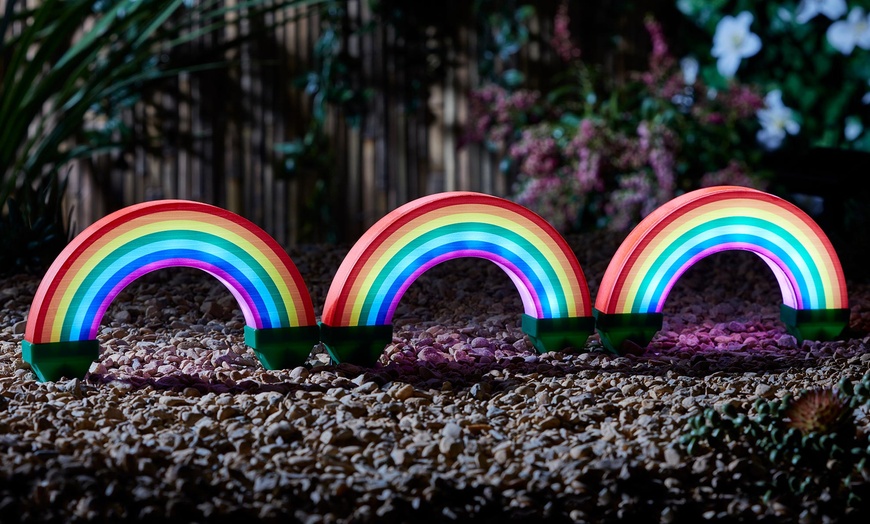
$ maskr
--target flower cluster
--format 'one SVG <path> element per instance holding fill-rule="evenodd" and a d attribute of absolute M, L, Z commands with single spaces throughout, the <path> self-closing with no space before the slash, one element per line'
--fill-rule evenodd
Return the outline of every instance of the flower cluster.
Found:
<path fill-rule="evenodd" d="M 536 120 L 535 111 L 539 109 L 537 105 L 540 98 L 540 92 L 525 90 L 519 90 L 512 92 L 496 84 L 488 84 L 472 92 L 469 99 L 470 113 L 474 116 L 471 120 L 472 124 L 465 139 L 471 142 L 485 142 L 491 150 L 499 150 L 504 147 L 509 136 L 516 127 L 525 125 Z"/>
<path fill-rule="evenodd" d="M 672 55 L 661 26 L 651 18 L 645 23 L 652 42 L 648 69 L 630 76 L 625 82 L 613 85 L 603 81 L 580 59 L 581 53 L 569 36 L 566 3 L 556 13 L 552 46 L 568 69 L 563 82 L 542 93 L 519 90 L 514 92 L 490 83 L 472 93 L 468 140 L 485 143 L 505 158 L 501 165 L 516 174 L 515 200 L 541 214 L 561 231 L 606 227 L 615 230 L 625 230 L 678 193 L 716 182 L 761 187 L 763 182 L 750 171 L 754 153 L 742 151 L 739 145 L 760 131 L 755 115 L 763 110 L 785 134 L 793 131 L 772 97 L 768 101 L 754 88 L 736 83 L 719 90 L 710 89 L 700 78 L 698 61 L 690 58 L 679 60 Z M 770 132 L 769 140 L 781 137 Z"/>
<path fill-rule="evenodd" d="M 870 91 L 870 16 L 857 1 L 837 0 L 802 0 L 798 2 L 756 2 L 745 0 L 726 2 L 709 2 L 705 0 L 677 0 L 678 8 L 712 36 L 712 42 L 700 42 L 696 47 L 701 64 L 701 74 L 719 88 L 737 82 L 756 85 L 766 93 L 764 106 L 755 115 L 761 128 L 756 136 L 758 144 L 768 151 L 789 148 L 799 152 L 809 147 L 848 148 L 870 151 L 870 133 L 864 132 L 869 119 Z"/>
<path fill-rule="evenodd" d="M 572 42 L 569 26 L 570 22 L 570 18 L 568 14 L 568 5 L 566 1 L 558 7 L 554 22 L 553 36 L 550 43 L 557 54 L 563 61 L 569 63 L 580 57 L 581 53 L 580 49 Z"/>

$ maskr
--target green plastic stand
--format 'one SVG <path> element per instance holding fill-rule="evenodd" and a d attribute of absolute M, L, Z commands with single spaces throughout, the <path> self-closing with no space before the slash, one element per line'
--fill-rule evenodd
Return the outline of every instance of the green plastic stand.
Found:
<path fill-rule="evenodd" d="M 539 319 L 523 313 L 522 320 L 522 331 L 528 335 L 537 351 L 541 354 L 551 351 L 557 351 L 569 348 L 580 349 L 584 347 L 588 338 L 594 331 L 595 319 L 591 317 L 544 318 Z"/>
<path fill-rule="evenodd" d="M 85 376 L 91 365 L 99 356 L 99 340 L 89 340 L 43 343 L 34 344 L 26 340 L 22 342 L 22 359 L 29 364 L 40 382 L 56 381 L 64 377 L 73 378 Z"/>
<path fill-rule="evenodd" d="M 378 361 L 386 346 L 392 342 L 393 328 L 391 324 L 381 325 L 347 326 L 330 326 L 320 322 L 320 339 L 335 363 L 345 362 L 366 367 L 372 366 Z"/>
<path fill-rule="evenodd" d="M 258 329 L 248 326 L 244 328 L 245 343 L 252 348 L 265 369 L 269 370 L 286 369 L 303 364 L 309 356 L 313 348 L 319 342 L 319 326 L 310 326 Z"/>
<path fill-rule="evenodd" d="M 603 313 L 596 309 L 592 309 L 596 324 L 596 329 L 599 334 L 602 343 L 609 351 L 618 355 L 623 355 L 629 352 L 624 346 L 626 341 L 630 341 L 640 347 L 646 347 L 663 325 L 663 313 L 644 313 L 610 314 Z"/>
<path fill-rule="evenodd" d="M 781 303 L 780 308 L 780 317 L 786 327 L 788 332 L 796 338 L 799 344 L 806 340 L 816 340 L 823 341 L 836 339 L 842 334 L 849 323 L 850 315 L 850 309 L 796 309 Z"/>

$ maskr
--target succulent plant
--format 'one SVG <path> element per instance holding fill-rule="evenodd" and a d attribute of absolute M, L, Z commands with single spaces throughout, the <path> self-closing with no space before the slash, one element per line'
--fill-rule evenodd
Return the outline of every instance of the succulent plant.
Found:
<path fill-rule="evenodd" d="M 738 447 L 755 456 L 764 469 L 771 472 L 770 478 L 747 485 L 736 481 L 731 489 L 756 493 L 764 503 L 776 498 L 788 506 L 808 508 L 812 506 L 862 508 L 870 498 L 870 440 L 866 433 L 858 430 L 854 413 L 855 408 L 867 409 L 870 405 L 870 371 L 855 384 L 845 376 L 835 387 L 811 390 L 769 401 L 758 398 L 753 407 L 755 414 L 746 413 L 740 405 L 725 403 L 718 409 L 710 408 L 690 419 L 680 441 L 689 455 L 698 456 L 710 453 L 730 457 Z"/>
<path fill-rule="evenodd" d="M 842 397 L 839 392 L 828 388 L 820 388 L 807 391 L 800 396 L 791 398 L 784 411 L 784 422 L 787 428 L 793 428 L 799 430 L 804 436 L 812 433 L 827 434 L 844 431 L 854 430 L 854 420 L 850 417 L 851 411 L 848 399 Z"/>

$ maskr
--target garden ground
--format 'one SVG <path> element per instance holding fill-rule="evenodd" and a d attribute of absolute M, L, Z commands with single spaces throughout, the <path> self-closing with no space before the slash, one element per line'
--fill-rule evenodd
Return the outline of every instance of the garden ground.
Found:
<path fill-rule="evenodd" d="M 757 416 L 758 406 L 808 389 L 860 382 L 870 369 L 870 284 L 849 278 L 851 322 L 843 341 L 797 343 L 778 320 L 779 291 L 770 270 L 752 253 L 721 253 L 700 262 L 685 274 L 667 299 L 664 327 L 646 350 L 620 357 L 605 352 L 594 334 L 583 349 L 536 355 L 519 326 L 522 303 L 510 280 L 492 263 L 473 259 L 448 262 L 429 271 L 409 288 L 394 319 L 394 338 L 378 366 L 328 365 L 318 347 L 307 362 L 293 369 L 266 371 L 244 344 L 242 316 L 229 292 L 213 279 L 194 270 L 163 270 L 138 280 L 116 299 L 103 321 L 100 356 L 87 376 L 40 384 L 21 357 L 24 320 L 40 278 L 22 275 L 0 281 L 0 522 L 238 522 L 239 518 L 265 522 L 441 522 L 450 520 L 576 522 L 695 522 L 700 521 L 836 522 L 865 520 L 870 499 L 870 473 L 864 464 L 833 456 L 819 467 L 796 465 L 760 452 L 758 443 L 744 437 L 697 443 L 690 452 L 682 438 L 699 419 L 729 403 L 748 417 Z M 318 309 L 347 248 L 312 246 L 291 251 Z M 593 293 L 620 239 L 602 232 L 570 238 Z M 866 447 L 870 419 L 865 408 L 854 411 L 857 443 Z M 805 478 L 812 479 L 799 491 L 780 487 Z"/>

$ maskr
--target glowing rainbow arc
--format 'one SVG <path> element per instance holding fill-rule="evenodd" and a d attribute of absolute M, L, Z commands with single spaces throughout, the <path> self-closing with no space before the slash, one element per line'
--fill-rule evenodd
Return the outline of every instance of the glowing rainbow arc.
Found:
<path fill-rule="evenodd" d="M 680 276 L 700 259 L 724 250 L 746 250 L 757 254 L 771 269 L 780 286 L 782 297 L 782 318 L 789 330 L 798 338 L 830 338 L 838 335 L 848 322 L 848 302 L 844 274 L 835 250 L 822 230 L 806 213 L 787 201 L 762 191 L 737 186 L 720 186 L 694 191 L 675 198 L 650 214 L 629 234 L 612 259 L 602 279 L 595 305 L 596 326 L 606 347 L 618 353 L 626 339 L 644 347 L 661 327 L 661 314 L 666 298 Z"/>
<path fill-rule="evenodd" d="M 48 270 L 35 295 L 28 319 L 23 346 L 24 357 L 34 368 L 41 380 L 54 380 L 61 373 L 83 373 L 100 352 L 96 339 L 102 318 L 114 298 L 131 282 L 149 272 L 170 267 L 190 267 L 206 271 L 225 285 L 237 300 L 246 322 L 246 342 L 253 347 L 266 367 L 286 367 L 291 359 L 307 355 L 319 338 L 312 302 L 301 276 L 287 254 L 272 237 L 251 222 L 231 212 L 203 203 L 178 200 L 162 200 L 130 206 L 107 216 L 87 228 L 66 247 Z"/>
<path fill-rule="evenodd" d="M 347 354 L 346 360 L 375 361 L 392 337 L 392 317 L 405 291 L 422 274 L 433 266 L 448 260 L 465 257 L 483 258 L 496 264 L 512 279 L 523 301 L 523 326 L 539 350 L 582 345 L 592 328 L 591 303 L 585 277 L 574 254 L 561 235 L 547 222 L 527 208 L 501 198 L 473 192 L 447 192 L 421 198 L 404 205 L 385 216 L 367 231 L 353 247 L 342 263 L 328 291 L 321 322 L 321 339 L 337 360 L 339 352 Z"/>

